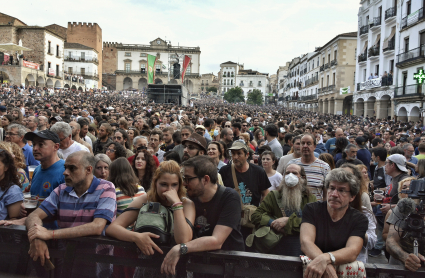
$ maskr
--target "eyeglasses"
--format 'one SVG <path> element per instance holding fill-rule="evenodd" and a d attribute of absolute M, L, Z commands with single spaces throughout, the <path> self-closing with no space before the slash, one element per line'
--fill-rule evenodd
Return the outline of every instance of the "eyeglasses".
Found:
<path fill-rule="evenodd" d="M 247 125 L 242 125 L 242 127 L 247 127 Z"/>
<path fill-rule="evenodd" d="M 194 176 L 196 177 L 188 177 L 182 176 L 182 179 L 185 184 L 187 184 L 192 180 L 197 178 L 199 177 Z"/>
<path fill-rule="evenodd" d="M 232 126 L 228 125 L 225 125 L 226 128 L 230 128 Z"/>
<path fill-rule="evenodd" d="M 188 148 L 189 150 L 193 150 L 198 149 L 196 146 L 192 145 L 184 145 L 184 148 Z"/>
<path fill-rule="evenodd" d="M 328 193 L 331 194 L 333 193 L 331 192 L 337 191 L 337 194 L 341 196 L 345 196 L 351 191 L 346 191 L 342 189 L 332 188 L 334 187 L 329 187 L 328 189 Z"/>
<path fill-rule="evenodd" d="M 108 149 L 110 148 L 106 149 L 106 152 L 108 152 L 108 151 L 113 153 L 117 150 L 113 149 Z"/>

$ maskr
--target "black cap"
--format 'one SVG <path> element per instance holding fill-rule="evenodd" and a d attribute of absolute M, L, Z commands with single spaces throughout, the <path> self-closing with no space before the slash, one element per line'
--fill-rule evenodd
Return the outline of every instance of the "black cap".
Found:
<path fill-rule="evenodd" d="M 402 137 L 398 140 L 401 142 L 408 142 L 407 138 L 406 137 Z"/>
<path fill-rule="evenodd" d="M 60 139 L 58 135 L 55 133 L 49 130 L 44 130 L 36 133 L 34 132 L 29 132 L 25 134 L 24 138 L 27 140 L 33 141 L 34 137 L 38 137 L 44 139 L 53 141 L 55 143 L 60 143 Z"/>
<path fill-rule="evenodd" d="M 420 137 L 418 137 L 414 139 L 414 142 L 419 142 L 420 141 Z"/>
<path fill-rule="evenodd" d="M 2 112 L 6 112 L 7 110 L 6 106 L 0 106 L 0 111 Z"/>

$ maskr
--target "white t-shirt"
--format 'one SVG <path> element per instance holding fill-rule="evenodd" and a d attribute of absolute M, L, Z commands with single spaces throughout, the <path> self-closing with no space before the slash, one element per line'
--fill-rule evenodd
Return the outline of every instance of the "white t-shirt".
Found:
<path fill-rule="evenodd" d="M 73 144 L 66 149 L 60 149 L 59 148 L 58 153 L 62 154 L 64 160 L 71 154 L 78 151 L 82 151 L 90 152 L 88 148 L 83 145 L 79 143 L 74 141 Z"/>
<path fill-rule="evenodd" d="M 276 171 L 276 172 L 273 176 L 269 177 L 269 180 L 271 184 L 271 188 L 270 186 L 269 191 L 276 190 L 280 184 L 283 177 L 280 173 Z"/>

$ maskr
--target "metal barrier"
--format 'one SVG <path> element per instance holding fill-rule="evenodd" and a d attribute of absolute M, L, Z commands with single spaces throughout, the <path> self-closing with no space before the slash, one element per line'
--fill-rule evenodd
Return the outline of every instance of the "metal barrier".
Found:
<path fill-rule="evenodd" d="M 302 277 L 302 265 L 299 257 L 293 257 L 234 251 L 216 251 L 208 252 L 192 253 L 180 258 L 177 268 L 177 277 L 188 277 L 187 273 L 193 273 L 195 277 L 255 277 L 298 278 Z M 161 247 L 165 255 L 156 255 L 148 259 L 137 258 L 137 247 L 134 243 L 120 241 L 106 237 L 95 236 L 71 239 L 64 241 L 66 248 L 61 249 L 50 246 L 49 251 L 53 264 L 58 259 L 63 259 L 63 265 L 60 277 L 81 277 L 77 274 L 83 270 L 74 268 L 74 263 L 85 262 L 111 264 L 115 266 L 139 267 L 159 270 L 164 257 L 170 248 Z M 0 255 L 2 259 L 0 264 L 5 272 L 26 276 L 33 270 L 28 253 L 29 244 L 26 230 L 24 226 L 12 226 L 6 227 L 0 226 Z M 367 277 L 404 277 L 408 278 L 425 277 L 425 267 L 416 272 L 406 271 L 403 266 L 399 266 L 380 264 L 365 264 Z M 128 256 L 117 256 L 81 253 L 75 246 L 93 244 L 105 246 L 113 246 L 125 251 Z M 9 266 L 7 270 L 4 270 L 6 262 Z M 53 270 L 49 277 L 55 277 Z M 2 258 L 7 257 L 7 262 Z M 4 240 L 8 238 L 14 240 Z"/>

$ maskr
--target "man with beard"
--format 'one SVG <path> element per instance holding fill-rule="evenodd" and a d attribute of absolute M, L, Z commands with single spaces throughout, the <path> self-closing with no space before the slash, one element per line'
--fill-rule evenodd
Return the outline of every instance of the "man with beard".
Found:
<path fill-rule="evenodd" d="M 77 122 L 73 121 L 68 124 L 71 126 L 72 132 L 72 140 L 81 144 L 88 148 L 91 154 L 93 154 L 92 149 L 92 147 L 86 142 L 81 139 L 80 134 L 81 127 L 80 126 Z"/>
<path fill-rule="evenodd" d="M 216 250 L 239 251 L 244 251 L 244 242 L 240 230 L 241 208 L 240 198 L 237 192 L 231 188 L 220 186 L 217 182 L 217 169 L 213 160 L 206 156 L 197 156 L 187 160 L 182 163 L 183 178 L 183 184 L 187 191 L 188 197 L 195 203 L 196 216 L 194 225 L 197 238 L 186 243 L 175 245 L 168 253 L 164 259 L 161 269 L 162 273 L 175 274 L 175 267 L 180 257 L 188 253 Z"/>
<path fill-rule="evenodd" d="M 223 128 L 220 135 L 221 141 L 222 141 L 226 144 L 229 149 L 232 146 L 233 142 L 233 133 L 232 129 L 228 128 Z"/>
<path fill-rule="evenodd" d="M 111 182 L 96 178 L 93 174 L 93 169 L 95 165 L 95 161 L 94 156 L 89 153 L 82 151 L 78 151 L 69 155 L 65 162 L 63 174 L 65 178 L 65 183 L 59 185 L 34 212 L 30 214 L 25 223 L 27 228 L 30 241 L 29 255 L 35 261 L 39 258 L 43 267 L 45 259 L 49 259 L 49 253 L 47 242 L 51 240 L 64 239 L 87 236 L 102 235 L 106 225 L 111 223 L 116 217 L 117 206 L 116 201 L 115 187 Z M 42 220 L 48 218 L 56 218 L 59 229 L 55 230 L 48 230 L 42 226 Z M 96 267 L 96 263 L 85 262 L 84 265 L 85 272 L 90 276 L 95 276 Z"/>
<path fill-rule="evenodd" d="M 38 119 L 38 125 L 37 130 L 40 131 L 48 129 L 48 119 L 44 116 L 39 116 Z"/>
<path fill-rule="evenodd" d="M 111 125 L 107 123 L 102 123 L 99 129 L 98 135 L 98 139 L 94 142 L 93 146 L 93 150 L 94 154 L 95 155 L 99 153 L 103 153 L 104 146 L 109 143 L 112 142 L 112 139 L 110 138 L 112 134 L 112 129 Z"/>
<path fill-rule="evenodd" d="M 126 158 L 128 158 L 134 155 L 134 153 L 129 149 L 128 148 L 128 135 L 126 131 L 122 129 L 118 129 L 114 132 L 114 136 L 113 138 L 114 142 L 121 144 L 124 148 L 126 152 Z"/>
<path fill-rule="evenodd" d="M 302 154 L 301 158 L 293 159 L 287 163 L 289 164 L 297 164 L 303 166 L 306 172 L 307 176 L 307 184 L 309 189 L 311 193 L 315 195 L 317 200 L 320 201 L 326 199 L 326 189 L 323 185 L 326 176 L 330 170 L 329 165 L 325 162 L 319 159 L 314 156 L 314 151 L 316 147 L 316 141 L 314 135 L 310 134 L 304 134 L 301 139 L 301 148 Z"/>
<path fill-rule="evenodd" d="M 86 118 L 80 117 L 78 121 L 77 122 L 80 126 L 81 127 L 79 135 L 82 140 L 86 142 L 92 147 L 93 147 L 93 143 L 96 139 L 92 134 L 88 132 L 89 125 L 89 121 L 88 118 Z"/>
<path fill-rule="evenodd" d="M 197 133 L 192 133 L 187 139 L 182 141 L 182 145 L 184 146 L 183 161 L 185 161 L 192 157 L 205 155 L 207 152 L 207 146 L 206 139 L 201 135 Z"/>
<path fill-rule="evenodd" d="M 342 164 L 347 163 L 353 164 L 356 165 L 361 165 L 364 163 L 363 162 L 356 158 L 357 152 L 357 146 L 356 146 L 352 144 L 348 144 L 346 148 L 345 147 L 341 160 L 340 158 L 336 164 L 336 168 L 339 168 Z"/>
<path fill-rule="evenodd" d="M 263 128 L 259 126 L 259 122 L 260 123 L 258 118 L 254 118 L 253 121 L 253 127 L 249 128 L 249 131 L 253 132 L 255 128 L 259 127 L 261 130 L 264 137 L 264 132 Z"/>
<path fill-rule="evenodd" d="M 308 191 L 305 170 L 301 165 L 291 164 L 286 167 L 284 179 L 282 181 L 279 188 L 269 193 L 252 216 L 252 221 L 257 229 L 267 226 L 273 229 L 275 233 L 284 235 L 277 245 L 268 253 L 272 254 L 290 256 L 297 256 L 302 255 L 299 236 L 302 217 L 302 210 L 307 203 L 316 202 L 316 197 Z M 256 238 L 251 238 L 254 242 Z M 262 250 L 256 250 L 259 252 Z"/>
<path fill-rule="evenodd" d="M 166 152 L 167 147 L 173 144 L 173 141 L 172 136 L 174 132 L 174 129 L 171 127 L 167 127 L 162 130 L 163 136 L 163 144 L 160 145 L 160 149 Z"/>
<path fill-rule="evenodd" d="M 181 140 L 183 141 L 187 139 L 193 133 L 193 129 L 189 126 L 185 126 L 181 128 Z M 173 151 L 175 151 L 179 154 L 181 159 L 183 159 L 184 151 L 184 146 L 183 144 L 179 144 L 173 148 Z"/>
<path fill-rule="evenodd" d="M 157 128 L 153 129 L 149 137 L 149 147 L 151 147 L 152 148 L 154 153 L 152 154 L 154 155 L 158 158 L 159 162 L 162 162 L 163 160 L 163 156 L 165 153 L 163 150 L 159 149 L 159 145 L 163 138 L 163 134 L 161 130 Z"/>

